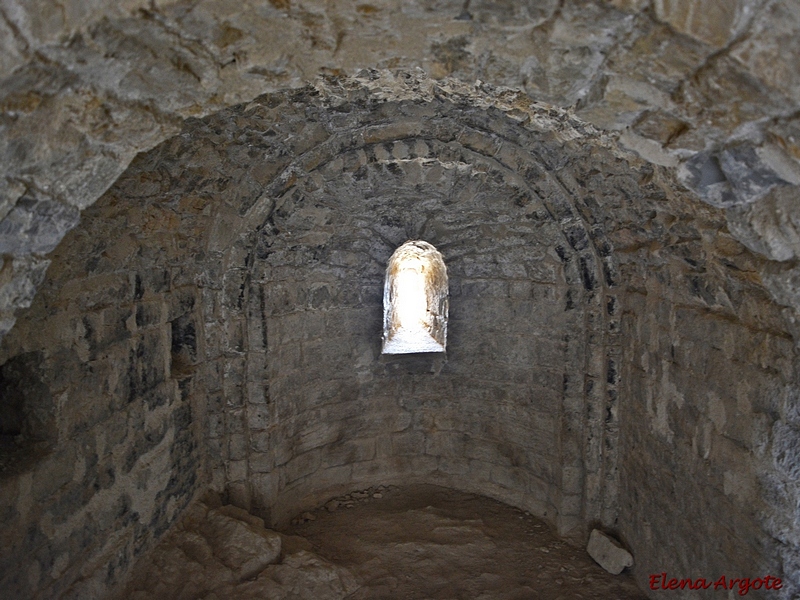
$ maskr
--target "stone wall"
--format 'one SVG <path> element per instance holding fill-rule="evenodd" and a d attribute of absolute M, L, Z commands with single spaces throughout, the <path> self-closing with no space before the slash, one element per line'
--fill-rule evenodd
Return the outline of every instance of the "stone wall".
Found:
<path fill-rule="evenodd" d="M 605 286 L 615 275 L 607 247 L 597 252 L 591 240 L 603 234 L 591 231 L 559 183 L 546 172 L 567 162 L 562 145 L 573 136 L 587 135 L 572 129 L 581 123 L 532 107 L 521 95 L 511 94 L 503 108 L 534 120 L 533 134 L 497 113 L 462 104 L 468 89 L 432 87 L 430 80 L 395 80 L 368 73 L 376 100 L 360 97 L 365 87 L 324 89 L 323 110 L 307 108 L 295 122 L 296 105 L 274 99 L 252 104 L 236 117 L 209 121 L 198 138 L 213 138 L 221 163 L 245 155 L 272 155 L 278 148 L 284 164 L 259 197 L 229 180 L 226 194 L 245 206 L 220 214 L 208 248 L 228 270 L 214 303 L 216 322 L 227 322 L 229 344 L 241 351 L 229 371 L 247 371 L 245 403 L 234 386 L 235 421 L 227 414 L 228 435 L 211 442 L 221 458 L 215 485 L 226 485 L 239 502 L 276 510 L 273 520 L 281 520 L 292 507 L 315 502 L 338 486 L 373 478 L 434 478 L 487 493 L 556 517 L 562 532 L 573 531 L 588 513 L 606 519 L 613 512 L 614 476 L 614 419 L 602 423 L 608 381 L 606 351 L 615 352 L 607 320 Z M 451 286 L 464 302 L 451 305 L 452 335 L 461 342 L 442 365 L 379 364 L 381 295 L 385 265 L 393 250 L 408 238 L 430 239 L 452 263 Z M 341 464 L 337 445 L 349 434 L 367 448 L 360 468 Z M 375 101 L 397 92 L 428 100 L 421 105 Z M 435 424 L 431 414 L 439 409 L 460 411 L 451 421 Z M 458 398 L 456 410 L 438 406 L 449 389 Z M 282 138 L 305 149 L 293 162 Z M 304 139 L 293 131 L 314 133 L 314 146 Z M 383 433 L 378 425 L 384 413 L 392 414 Z M 527 347 L 526 335 L 541 341 L 542 347 Z M 255 430 L 248 425 L 252 413 L 259 415 Z M 486 408 L 487 398 L 494 396 L 499 406 Z M 543 452 L 549 443 L 558 445 L 558 452 Z M 470 445 L 487 446 L 482 455 Z M 453 101 L 434 100 L 455 93 Z M 541 316 L 552 329 L 541 330 Z M 402 456 L 423 453 L 413 461 Z"/>
<path fill-rule="evenodd" d="M 445 144 L 422 133 L 417 137 L 369 144 L 331 157 L 291 189 L 259 235 L 247 293 L 253 310 L 247 314 L 248 331 L 262 329 L 266 336 L 248 337 L 248 371 L 266 363 L 266 377 L 250 385 L 262 388 L 246 407 L 247 413 L 268 411 L 268 420 L 249 429 L 248 480 L 256 503 L 276 509 L 276 519 L 288 517 L 301 504 L 327 499 L 341 486 L 420 480 L 446 482 L 503 499 L 551 518 L 558 513 L 560 472 L 559 425 L 564 384 L 575 358 L 582 362 L 584 313 L 578 290 L 571 289 L 555 246 L 564 239 L 539 200 L 515 186 L 491 181 L 501 173 L 478 169 L 459 143 Z M 449 349 L 446 359 L 380 356 L 384 268 L 395 248 L 407 239 L 428 239 L 444 254 L 450 281 Z M 565 311 L 569 294 L 577 300 L 577 306 Z"/>
<path fill-rule="evenodd" d="M 731 318 L 730 314 L 704 306 L 702 302 L 663 302 L 661 297 L 676 295 L 655 276 L 645 281 L 646 292 L 626 299 L 630 313 L 623 321 L 623 333 L 631 342 L 625 360 L 628 387 L 621 408 L 621 455 L 623 459 L 621 502 L 621 529 L 640 565 L 652 573 L 669 570 L 674 577 L 702 577 L 716 581 L 719 576 L 756 578 L 771 574 L 785 579 L 783 597 L 793 597 L 797 592 L 797 535 L 795 518 L 787 505 L 795 483 L 786 474 L 786 464 L 795 464 L 800 454 L 777 434 L 787 429 L 792 435 L 797 430 L 783 420 L 788 398 L 797 392 L 792 338 L 775 326 L 779 320 L 762 308 L 757 320 Z M 719 590 L 687 593 L 685 597 L 718 597 Z M 778 596 L 775 592 L 763 592 L 763 598 Z"/>
<path fill-rule="evenodd" d="M 9 359 L 35 348 L 53 356 L 45 370 L 61 375 L 73 396 L 81 389 L 85 411 L 102 412 L 92 436 L 108 429 L 103 418 L 122 419 L 131 433 L 114 435 L 113 460 L 139 475 L 137 495 L 167 512 L 137 514 L 105 543 L 132 558 L 153 540 L 135 536 L 140 525 L 167 526 L 194 491 L 209 484 L 232 501 L 280 520 L 293 510 L 360 483 L 425 479 L 489 494 L 548 517 L 566 533 L 575 531 L 588 513 L 604 518 L 613 513 L 614 470 L 605 482 L 603 448 L 582 438 L 590 427 L 602 439 L 601 409 L 586 417 L 586 375 L 597 382 L 591 402 L 605 402 L 605 280 L 611 276 L 608 253 L 596 255 L 583 219 L 546 168 L 567 164 L 562 144 L 585 133 L 582 124 L 511 94 L 501 110 L 463 109 L 468 88 L 435 88 L 430 81 L 369 76 L 366 80 L 270 97 L 207 120 L 189 122 L 183 134 L 138 159 L 58 250 L 42 296 L 4 344 Z M 384 269 L 393 249 L 410 236 L 430 239 L 446 254 L 451 284 L 450 352 L 446 362 L 379 360 Z M 181 471 L 178 483 L 149 476 L 150 454 L 170 449 L 164 468 Z M 77 572 L 107 559 L 104 547 L 61 559 Z M 207 423 L 203 441 L 211 471 L 204 470 L 196 441 L 174 445 L 172 435 L 185 434 Z M 72 527 L 93 505 L 82 496 L 66 509 Z M 504 115 L 513 110 L 536 121 L 529 131 Z M 117 476 L 108 493 L 126 497 L 128 480 Z M 88 349 L 68 363 L 55 349 Z M 24 547 L 7 560 L 28 560 L 34 548 Z M 386 102 L 379 96 L 397 93 L 417 100 Z M 18 517 L 19 527 L 42 520 L 38 514 Z M 191 406 L 192 425 L 175 422 Z M 92 381 L 83 375 L 91 367 L 105 374 Z M 20 477 L 3 485 L 13 491 Z M 110 415 L 96 407 L 114 405 Z M 68 585 L 73 571 L 56 585 Z M 130 549 L 126 534 L 139 541 Z M 46 545 L 41 556 L 54 559 Z"/>
<path fill-rule="evenodd" d="M 0 454 L 0 484 L 3 550 L 0 554 L 0 584 L 5 598 L 103 598 L 127 574 L 134 561 L 166 532 L 199 490 L 207 489 L 202 446 L 206 391 L 193 373 L 203 344 L 197 287 L 182 277 L 183 268 L 172 247 L 141 246 L 140 237 L 170 239 L 169 223 L 157 223 L 111 205 L 87 211 L 84 226 L 71 232 L 56 252 L 42 291 L 24 319 L 3 342 L 0 359 L 3 364 L 4 404 L 17 398 L 27 407 L 35 399 L 38 414 L 48 415 L 46 421 L 25 415 L 21 436 L 7 440 Z"/>
<path fill-rule="evenodd" d="M 4 481 L 12 540 L 27 540 L 3 560 L 11 573 L 40 556 L 43 581 L 24 583 L 52 595 L 76 581 L 74 590 L 112 588 L 130 558 L 149 547 L 195 492 L 208 486 L 276 523 L 345 489 L 386 482 L 429 481 L 491 495 L 550 519 L 560 532 L 581 539 L 596 525 L 622 537 L 636 556 L 635 576 L 646 586 L 648 572 L 670 571 L 679 576 L 758 576 L 755 567 L 786 579 L 786 598 L 796 591 L 798 538 L 791 508 L 796 500 L 797 431 L 794 312 L 772 302 L 759 276 L 770 267 L 726 232 L 724 211 L 694 203 L 667 169 L 651 166 L 567 112 L 533 102 L 524 94 L 413 75 L 366 71 L 357 79 L 332 79 L 300 90 L 273 94 L 185 124 L 182 133 L 139 157 L 56 251 L 44 288 L 27 315 L 4 341 L 2 362 L 47 374 L 42 384 L 53 393 L 61 452 L 46 456 Z M 430 241 L 443 253 L 450 280 L 450 325 L 447 358 L 379 356 L 384 266 L 397 245 L 414 237 Z M 103 493 L 79 477 L 100 473 L 94 464 L 41 492 L 40 507 L 25 513 L 27 482 L 88 445 L 115 467 Z M 132 502 L 115 534 L 93 536 L 93 544 L 62 557 L 60 541 L 77 535 L 108 497 Z M 31 523 L 43 529 L 37 542 L 19 535 Z M 80 431 L 68 429 L 70 420 L 98 424 Z M 104 570 L 110 554 L 122 557 L 110 573 Z M 124 431 L 109 437 L 111 421 L 124 423 Z M 47 529 L 57 513 L 65 517 L 61 528 Z"/>
<path fill-rule="evenodd" d="M 676 577 L 757 577 L 780 572 L 786 586 L 781 597 L 797 595 L 797 525 L 792 498 L 798 498 L 791 470 L 800 456 L 794 417 L 797 389 L 796 332 L 792 312 L 775 305 L 757 282 L 758 261 L 725 231 L 723 215 L 715 211 L 689 210 L 667 197 L 658 202 L 644 201 L 637 208 L 644 220 L 639 228 L 622 220 L 608 232 L 620 262 L 621 279 L 625 282 L 621 328 L 624 341 L 620 403 L 620 532 L 639 562 L 635 573 L 644 587 L 647 573 L 671 572 Z M 687 592 L 684 597 L 717 597 L 719 591 Z"/>

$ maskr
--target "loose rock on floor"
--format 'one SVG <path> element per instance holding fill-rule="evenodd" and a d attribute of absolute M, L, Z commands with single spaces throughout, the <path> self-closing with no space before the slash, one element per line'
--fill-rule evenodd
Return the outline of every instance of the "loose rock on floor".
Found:
<path fill-rule="evenodd" d="M 121 597 L 127 600 L 216 600 L 281 599 L 336 600 L 344 598 L 358 587 L 352 577 L 346 570 L 333 565 L 306 549 L 308 545 L 302 540 L 293 539 L 265 528 L 262 520 L 232 506 L 212 508 L 202 503 L 193 505 L 180 525 L 135 568 L 130 584 Z"/>

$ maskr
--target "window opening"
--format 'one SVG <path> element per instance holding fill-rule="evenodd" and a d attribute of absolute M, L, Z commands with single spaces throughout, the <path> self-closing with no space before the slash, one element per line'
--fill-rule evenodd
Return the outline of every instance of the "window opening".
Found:
<path fill-rule="evenodd" d="M 389 261 L 386 272 L 384 292 L 383 354 L 401 354 L 439 352 L 445 352 L 448 314 L 448 282 L 446 269 L 442 256 L 434 246 L 424 241 L 414 240 L 405 243 L 396 249 Z"/>

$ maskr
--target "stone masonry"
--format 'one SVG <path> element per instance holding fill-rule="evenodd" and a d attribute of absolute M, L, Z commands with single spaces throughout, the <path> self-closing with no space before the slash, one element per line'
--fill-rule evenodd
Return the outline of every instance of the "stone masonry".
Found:
<path fill-rule="evenodd" d="M 575 109 L 578 115 L 601 128 L 619 132 L 621 143 L 655 164 L 676 168 L 682 179 L 704 201 L 728 209 L 732 233 L 749 248 L 778 262 L 766 281 L 779 303 L 797 306 L 797 217 L 785 191 L 800 184 L 800 71 L 797 67 L 800 8 L 795 0 L 538 0 L 490 2 L 454 0 L 381 0 L 365 3 L 275 0 L 253 3 L 212 0 L 159 3 L 130 0 L 100 3 L 71 0 L 61 3 L 4 0 L 0 7 L 0 28 L 3 50 L 0 60 L 0 249 L 4 262 L 0 277 L 0 337 L 13 326 L 15 309 L 29 306 L 48 263 L 46 257 L 89 206 L 115 181 L 138 151 L 147 150 L 180 130 L 183 119 L 210 113 L 265 92 L 301 86 L 321 74 L 353 74 L 363 68 L 420 68 L 436 79 L 447 76 L 521 88 L 535 99 Z"/>
<path fill-rule="evenodd" d="M 560 534 L 583 544 L 594 527 L 618 538 L 635 557 L 634 575 L 645 590 L 649 573 L 667 571 L 682 577 L 782 576 L 782 599 L 800 595 L 800 373 L 798 369 L 800 121 L 800 6 L 796 0 L 378 0 L 367 2 L 185 0 L 180 2 L 0 0 L 0 537 L 0 587 L 9 598 L 103 598 L 121 591 L 133 563 L 163 538 L 193 500 L 208 490 L 274 525 L 355 488 L 411 482 L 436 483 L 493 497 L 547 519 Z M 443 254 L 450 287 L 446 356 L 380 356 L 385 265 L 394 250 L 409 238 L 427 240 Z"/>
<path fill-rule="evenodd" d="M 347 490 L 383 483 L 431 482 L 495 497 L 551 521 L 561 534 L 584 542 L 594 525 L 612 532 L 631 549 L 643 588 L 650 572 L 771 574 L 784 577 L 786 598 L 795 592 L 799 534 L 790 509 L 797 496 L 797 385 L 793 312 L 776 304 L 757 275 L 768 263 L 729 235 L 723 209 L 698 204 L 666 168 L 650 165 L 571 114 L 530 100 L 526 94 L 409 74 L 365 71 L 357 79 L 330 79 L 300 90 L 271 94 L 186 124 L 180 134 L 139 157 L 52 254 L 47 278 L 26 316 L 4 340 L 0 362 L 31 361 L 51 396 L 58 450 L 4 480 L 7 536 L 3 586 L 20 597 L 97 597 L 123 583 L 130 562 L 151 547 L 191 499 L 208 487 L 274 525 Z M 407 239 L 425 239 L 441 250 L 451 279 L 447 357 L 380 357 L 384 268 L 394 249 Z"/>

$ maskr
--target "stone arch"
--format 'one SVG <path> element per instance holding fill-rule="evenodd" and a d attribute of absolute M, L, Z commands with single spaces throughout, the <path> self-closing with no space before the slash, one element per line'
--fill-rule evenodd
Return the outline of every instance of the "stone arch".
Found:
<path fill-rule="evenodd" d="M 486 92 L 469 88 L 447 91 L 412 79 L 377 83 L 397 87 L 383 91 L 350 81 L 270 96 L 188 124 L 184 133 L 136 160 L 103 201 L 86 211 L 87 221 L 126 229 L 130 236 L 111 247 L 79 228 L 70 238 L 109 273 L 94 286 L 120 279 L 119 294 L 131 293 L 136 307 L 134 335 L 125 332 L 126 310 L 103 309 L 96 322 L 130 347 L 128 376 L 131 399 L 144 394 L 153 410 L 177 397 L 208 418 L 207 444 L 212 487 L 275 521 L 338 490 L 388 478 L 432 480 L 487 494 L 553 520 L 562 532 L 577 531 L 584 522 L 614 520 L 617 373 L 614 367 L 614 258 L 601 226 L 603 212 L 579 199 L 556 174 L 588 148 L 618 161 L 609 143 L 563 112 L 534 104 L 518 94 Z M 355 378 L 332 377 L 326 390 L 306 388 L 295 363 L 278 370 L 279 358 L 300 348 L 311 361 L 328 351 L 319 335 L 315 345 L 290 336 L 311 335 L 297 325 L 296 307 L 307 307 L 305 322 L 333 334 L 369 325 L 369 336 L 380 329 L 383 267 L 396 246 L 407 238 L 426 238 L 453 257 L 454 279 L 467 307 L 486 294 L 516 313 L 510 321 L 543 340 L 538 349 L 546 354 L 510 371 L 499 360 L 487 381 L 475 382 L 484 395 L 470 412 L 444 414 L 437 425 L 437 406 L 459 380 L 468 381 L 476 352 L 503 353 L 505 363 L 523 364 L 527 345 L 510 329 L 503 332 L 509 342 L 499 346 L 487 335 L 469 352 L 452 353 L 446 368 L 431 378 L 429 365 L 380 365 L 376 339 L 356 347 L 347 366 Z M 354 214 L 369 214 L 371 247 L 360 236 L 328 243 L 336 229 L 325 216 L 348 214 L 337 200 L 348 186 L 362 204 Z M 431 197 L 412 220 L 385 192 L 398 181 L 415 196 L 425 187 Z M 144 365 L 143 355 L 159 356 L 158 339 L 146 332 L 166 319 L 171 332 L 165 369 Z M 414 398 L 383 397 L 380 411 L 363 410 L 381 389 L 397 390 L 410 383 L 419 393 Z M 316 265 L 303 285 L 287 285 L 277 273 L 296 271 L 299 264 Z M 332 282 L 353 267 L 361 287 L 335 291 Z M 535 327 L 555 315 L 565 328 L 537 333 Z M 466 210 L 479 226 L 455 227 L 451 219 Z M 466 318 L 454 314 L 452 336 L 464 339 Z M 150 303 L 160 298 L 170 311 L 151 314 Z M 80 273 L 83 263 L 74 262 L 61 271 Z M 554 315 L 523 313 L 550 307 Z M 367 312 L 353 319 L 359 301 Z M 368 434 L 353 437 L 350 425 Z M 524 261 L 505 260 L 522 252 Z M 364 257 L 353 261 L 353 247 Z M 481 254 L 498 259 L 482 263 Z"/>
<path fill-rule="evenodd" d="M 769 354 L 780 373 L 759 371 L 746 344 L 735 355 L 753 391 L 790 379 L 786 335 L 753 274 L 752 257 L 728 243 L 724 260 L 709 252 L 708 240 L 725 241 L 720 211 L 691 207 L 668 175 L 618 151 L 613 142 L 567 114 L 513 92 L 370 73 L 364 76 L 271 95 L 204 119 L 187 121 L 183 133 L 139 158 L 55 251 L 49 275 L 22 325 L 3 341 L 3 359 L 41 350 L 59 412 L 55 420 L 65 449 L 34 468 L 38 482 L 54 471 L 69 479 L 74 457 L 99 443 L 85 429 L 114 431 L 114 452 L 87 457 L 86 482 L 66 484 L 52 499 L 67 506 L 78 531 L 90 531 L 107 487 L 121 500 L 116 527 L 125 545 L 114 546 L 113 565 L 121 570 L 167 528 L 191 499 L 208 486 L 276 523 L 343 490 L 382 481 L 430 481 L 491 496 L 550 519 L 563 534 L 583 535 L 593 524 L 630 533 L 660 519 L 658 544 L 638 545 L 649 564 L 667 564 L 675 545 L 696 537 L 691 525 L 669 524 L 671 505 L 655 512 L 642 490 L 670 489 L 679 459 L 706 471 L 764 460 L 758 448 L 733 449 L 709 466 L 686 454 L 709 443 L 712 422 L 702 413 L 704 399 L 688 398 L 700 377 L 678 380 L 687 366 L 720 359 L 720 340 L 732 335 Z M 399 243 L 414 238 L 430 240 L 446 257 L 453 296 L 447 362 L 379 360 L 384 265 Z M 729 502 L 725 485 L 696 489 L 689 502 Z M 469 328 L 488 306 L 514 326 Z M 753 503 L 744 499 L 739 514 L 759 544 L 770 529 L 745 518 Z M 727 381 L 716 378 L 700 390 L 733 394 Z M 701 543 L 693 556 L 701 564 L 727 566 L 730 557 L 708 562 Z M 104 491 L 87 499 L 69 493 L 76 486 Z M 163 478 L 142 474 L 157 457 Z M 682 436 L 683 444 L 663 447 L 663 436 Z M 684 407 L 670 404 L 675 389 L 686 395 Z M 31 524 L 47 506 L 33 505 L 27 515 Z M 85 420 L 73 398 L 89 398 Z M 36 548 L 14 547 L 14 555 L 32 556 Z M 475 369 L 476 357 L 492 357 L 490 365 Z M 727 517 L 709 518 L 708 533 Z"/>
<path fill-rule="evenodd" d="M 251 204 L 240 207 L 238 214 L 230 213 L 236 225 L 225 225 L 225 231 L 253 231 L 249 215 L 267 215 L 263 225 L 255 227 L 261 242 L 246 234 L 248 241 L 231 245 L 229 237 L 210 241 L 209 253 L 220 247 L 220 257 L 247 254 L 253 266 L 260 251 L 247 253 L 245 246 L 272 247 L 272 236 L 280 236 L 295 226 L 288 224 L 289 215 L 310 210 L 303 184 L 319 190 L 321 183 L 336 179 L 357 182 L 378 168 L 382 178 L 406 177 L 403 164 L 410 169 L 408 176 L 413 182 L 414 172 L 431 164 L 450 164 L 454 171 L 475 168 L 509 187 L 506 196 L 530 218 L 550 222 L 559 230 L 559 241 L 551 247 L 561 264 L 570 290 L 563 301 L 571 309 L 581 306 L 582 335 L 564 337 L 565 353 L 581 363 L 581 368 L 558 380 L 559 394 L 564 394 L 559 447 L 566 462 L 556 469 L 548 499 L 533 501 L 501 484 L 483 492 L 555 518 L 564 533 L 591 519 L 613 522 L 616 481 L 616 391 L 619 380 L 612 329 L 617 327 L 614 292 L 616 272 L 612 250 L 600 227 L 587 224 L 596 210 L 573 200 L 563 183 L 548 172 L 563 169 L 565 162 L 564 138 L 594 136 L 601 148 L 605 142 L 579 122 L 553 110 L 541 111 L 536 106 L 523 103 L 524 109 L 536 115 L 536 126 L 521 127 L 508 113 L 518 109 L 519 95 L 493 97 L 481 109 L 437 97 L 425 106 L 400 101 L 374 104 L 357 94 L 335 102 L 346 125 L 330 127 L 326 137 L 291 160 L 284 159 L 286 166 L 264 188 L 264 193 Z M 291 494 L 274 471 L 268 483 L 256 484 L 255 489 L 270 490 L 266 496 L 254 491 L 252 479 L 229 482 L 243 500 L 282 514 L 299 503 L 313 503 L 323 491 L 302 488 L 294 474 Z M 253 102 L 247 107 L 257 122 L 266 122 L 271 109 Z M 410 224 L 401 237 L 424 237 L 429 233 Z M 326 120 L 323 100 L 322 111 L 303 125 L 310 130 L 316 129 L 315 119 Z M 240 280 L 262 280 L 266 277 L 242 270 Z M 383 113 L 397 110 L 404 117 L 388 120 Z M 291 305 L 306 298 L 283 298 Z M 350 91 L 338 89 L 325 92 L 348 95 Z M 264 291 L 253 292 L 263 304 Z M 440 112 L 435 119 L 429 116 L 432 110 Z M 261 472 L 254 479 L 267 479 Z M 587 326 L 593 333 L 584 337 Z"/>

